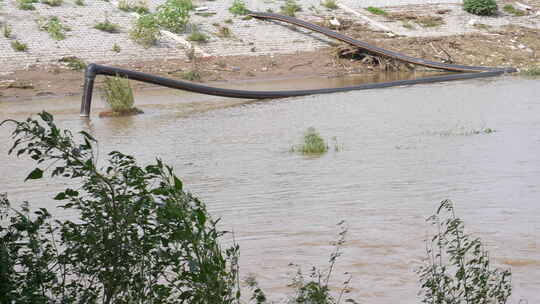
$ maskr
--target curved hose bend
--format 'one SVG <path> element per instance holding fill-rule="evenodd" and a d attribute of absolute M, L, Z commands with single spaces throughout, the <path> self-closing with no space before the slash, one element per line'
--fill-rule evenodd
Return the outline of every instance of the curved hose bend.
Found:
<path fill-rule="evenodd" d="M 515 68 L 499 68 L 457 65 L 441 63 L 417 58 L 405 55 L 392 51 L 373 46 L 335 32 L 323 27 L 291 17 L 271 13 L 249 12 L 250 16 L 261 19 L 272 19 L 292 24 L 312 30 L 344 42 L 375 54 L 418 65 L 462 73 L 421 78 L 415 79 L 376 83 L 371 83 L 335 88 L 303 90 L 269 91 L 259 91 L 228 89 L 220 88 L 197 84 L 119 68 L 94 64 L 89 64 L 85 71 L 85 80 L 80 115 L 84 117 L 89 116 L 91 104 L 94 80 L 97 75 L 119 76 L 135 80 L 159 85 L 171 88 L 184 90 L 203 94 L 237 98 L 258 99 L 279 98 L 349 91 L 417 84 L 497 76 L 504 73 L 516 72 Z"/>

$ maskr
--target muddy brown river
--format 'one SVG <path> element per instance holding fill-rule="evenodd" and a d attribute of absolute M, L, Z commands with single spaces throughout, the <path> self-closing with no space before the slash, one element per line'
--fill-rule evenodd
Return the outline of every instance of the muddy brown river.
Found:
<path fill-rule="evenodd" d="M 120 118 L 98 118 L 97 114 L 104 107 L 97 97 L 90 120 L 78 118 L 79 97 L 71 97 L 22 101 L 0 101 L 0 120 L 7 118 L 22 119 L 44 109 L 52 113 L 60 126 L 74 130 L 88 129 L 98 140 L 101 156 L 114 149 L 134 154 L 143 165 L 159 157 L 174 167 L 188 189 L 205 201 L 214 217 L 222 217 L 222 229 L 233 230 L 241 249 L 241 276 L 254 273 L 270 298 L 279 302 L 292 292 L 286 286 L 296 270 L 289 263 L 301 264 L 306 273 L 312 265 L 326 269 L 339 222 L 344 219 L 350 228 L 343 254 L 338 260 L 332 286 L 339 287 L 347 271 L 353 275 L 351 296 L 361 303 L 419 303 L 417 277 L 414 272 L 424 255 L 424 239 L 428 230 L 425 220 L 444 198 L 455 202 L 458 215 L 464 219 L 467 230 L 483 239 L 496 265 L 513 268 L 513 304 L 525 299 L 530 303 L 540 303 L 540 81 L 515 77 L 499 77 L 491 79 L 464 81 L 253 102 L 203 96 L 168 90 L 147 90 L 137 94 L 137 105 L 146 112 L 142 115 Z M 55 208 L 51 197 L 66 185 L 64 181 L 48 180 L 22 183 L 31 168 L 31 161 L 7 156 L 10 128 L 2 127 L 0 131 L 0 191 L 7 192 L 13 203 L 28 200 L 36 207 Z M 342 149 L 315 158 L 289 152 L 291 146 L 300 142 L 303 132 L 313 125 L 332 146 L 334 136 Z M 320 79 L 274 81 L 266 84 L 248 83 L 235 87 L 258 88 L 290 88 L 313 87 Z M 77 215 L 54 209 L 56 216 L 73 217 Z M 350 84 L 350 80 L 333 79 L 331 85 Z M 487 128 L 496 130 L 492 133 L 480 132 Z"/>

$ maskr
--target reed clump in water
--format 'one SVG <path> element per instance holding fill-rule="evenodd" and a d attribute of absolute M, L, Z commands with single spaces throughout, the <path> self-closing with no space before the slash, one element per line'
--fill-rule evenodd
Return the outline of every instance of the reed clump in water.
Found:
<path fill-rule="evenodd" d="M 291 151 L 295 152 L 299 152 L 303 154 L 322 154 L 328 151 L 329 147 L 324 140 L 316 130 L 313 126 L 307 129 L 304 135 L 304 141 L 302 144 L 298 145 L 292 147 Z"/>
<path fill-rule="evenodd" d="M 111 107 L 111 111 L 100 113 L 100 116 L 114 116 L 133 115 L 141 113 L 143 112 L 134 106 L 134 99 L 133 92 L 128 80 L 117 76 L 113 77 L 105 77 L 103 96 L 106 102 Z"/>

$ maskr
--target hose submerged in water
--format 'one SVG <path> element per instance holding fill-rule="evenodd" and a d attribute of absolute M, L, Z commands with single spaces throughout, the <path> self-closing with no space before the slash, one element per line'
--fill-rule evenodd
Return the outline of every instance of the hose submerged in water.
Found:
<path fill-rule="evenodd" d="M 90 115 L 90 110 L 95 76 L 100 75 L 119 76 L 139 81 L 203 94 L 227 97 L 253 99 L 260 99 L 279 98 L 349 91 L 391 87 L 396 86 L 478 78 L 496 76 L 505 73 L 517 72 L 514 68 L 483 67 L 448 64 L 426 60 L 405 55 L 368 44 L 343 35 L 326 28 L 291 17 L 270 13 L 249 12 L 250 16 L 260 19 L 270 19 L 292 24 L 317 32 L 346 43 L 373 54 L 417 65 L 460 73 L 428 77 L 416 79 L 376 83 L 371 83 L 335 88 L 303 90 L 269 91 L 256 91 L 219 88 L 187 82 L 119 68 L 94 64 L 90 64 L 86 67 L 83 94 L 80 115 L 86 117 Z"/>

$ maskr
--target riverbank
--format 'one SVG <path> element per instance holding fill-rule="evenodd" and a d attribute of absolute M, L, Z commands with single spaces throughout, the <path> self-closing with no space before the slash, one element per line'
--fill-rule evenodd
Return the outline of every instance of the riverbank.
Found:
<path fill-rule="evenodd" d="M 205 43 L 190 42 L 182 35 L 162 36 L 157 46 L 146 49 L 133 43 L 128 36 L 130 24 L 136 17 L 118 9 L 115 3 L 87 1 L 84 7 L 67 4 L 55 8 L 36 3 L 37 10 L 32 16 L 63 16 L 69 13 L 87 13 L 90 8 L 104 12 L 106 19 L 121 26 L 117 34 L 104 33 L 87 27 L 92 23 L 89 16 L 82 22 L 77 16 L 65 20 L 70 29 L 65 40 L 53 42 L 44 32 L 28 26 L 27 12 L 19 10 L 7 3 L 4 12 L 0 13 L 0 21 L 11 28 L 10 38 L 0 38 L 0 48 L 7 50 L 0 58 L 0 98 L 4 100 L 45 96 L 60 96 L 80 94 L 83 80 L 83 65 L 92 62 L 112 65 L 177 79 L 217 84 L 232 81 L 295 78 L 314 76 L 375 75 L 383 71 L 412 68 L 360 54 L 347 46 L 308 31 L 281 24 L 230 15 L 227 4 L 203 1 L 195 2 L 198 7 L 205 8 L 206 15 L 195 13 L 191 19 L 198 31 L 207 34 L 208 39 Z M 503 5 L 512 5 L 508 1 L 499 3 L 500 11 L 495 17 L 480 17 L 464 12 L 460 4 L 448 3 L 415 4 L 413 0 L 397 2 L 394 6 L 381 6 L 382 15 L 372 14 L 364 8 L 340 1 L 336 10 L 325 9 L 320 3 L 316 6 L 298 1 L 304 9 L 297 14 L 299 18 L 330 27 L 339 32 L 365 42 L 416 57 L 450 63 L 490 66 L 510 66 L 523 69 L 539 66 L 540 38 L 540 1 L 526 1 L 527 10 L 519 17 L 502 10 Z M 8 43 L 20 40 L 28 45 L 28 50 L 19 53 L 12 50 Z M 247 2 L 249 8 L 279 10 L 271 0 L 264 5 Z M 230 31 L 230 38 L 219 38 L 215 28 L 226 28 Z M 146 84 L 133 83 L 135 90 L 150 87 Z M 155 9 L 157 3 L 152 2 L 149 9 Z M 92 18 L 103 19 L 94 13 Z M 111 45 L 119 46 L 114 52 Z"/>

